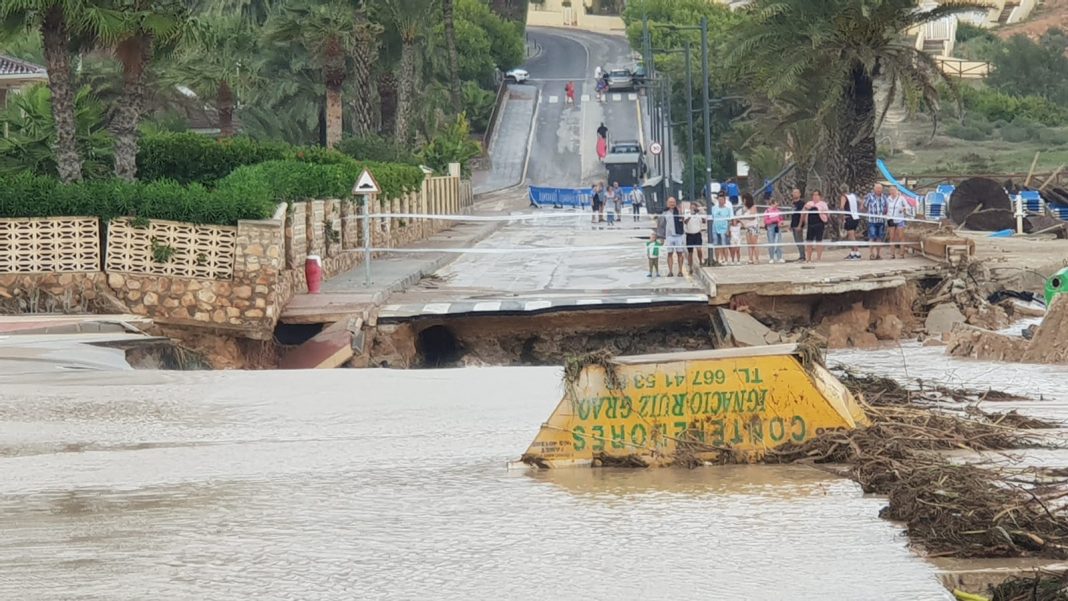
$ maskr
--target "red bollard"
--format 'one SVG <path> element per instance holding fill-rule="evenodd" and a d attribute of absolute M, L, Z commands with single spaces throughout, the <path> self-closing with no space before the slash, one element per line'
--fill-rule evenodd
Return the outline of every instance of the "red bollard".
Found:
<path fill-rule="evenodd" d="M 312 294 L 316 294 L 320 292 L 322 277 L 321 260 L 319 256 L 315 255 L 310 255 L 306 257 L 305 272 L 307 283 L 308 293 Z"/>

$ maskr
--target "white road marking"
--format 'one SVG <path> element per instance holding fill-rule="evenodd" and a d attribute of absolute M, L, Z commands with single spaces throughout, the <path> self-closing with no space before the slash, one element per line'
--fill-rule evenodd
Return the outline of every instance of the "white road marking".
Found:
<path fill-rule="evenodd" d="M 621 101 L 623 95 L 619 94 L 613 94 L 612 97 L 612 101 L 617 102 Z"/>
<path fill-rule="evenodd" d="M 548 97 L 548 102 L 551 104 L 558 103 L 559 101 L 559 97 L 554 95 Z"/>
<path fill-rule="evenodd" d="M 552 306 L 552 302 L 545 300 L 540 300 L 536 301 L 530 301 L 524 304 L 524 311 L 533 311 L 548 308 Z"/>
<path fill-rule="evenodd" d="M 626 298 L 626 304 L 638 304 L 651 303 L 653 299 L 649 298 Z"/>
<path fill-rule="evenodd" d="M 401 305 L 392 304 L 390 305 L 386 305 L 382 307 L 382 310 L 388 312 L 393 312 L 397 311 L 401 309 Z"/>
<path fill-rule="evenodd" d="M 586 305 L 600 305 L 603 301 L 600 299 L 578 299 L 576 303 L 577 306 Z"/>
<path fill-rule="evenodd" d="M 639 96 L 635 93 L 629 93 L 628 96 L 628 100 L 631 101 L 636 101 L 638 97 Z"/>
<path fill-rule="evenodd" d="M 474 305 L 473 311 L 499 311 L 501 307 L 502 302 L 479 302 Z"/>
<path fill-rule="evenodd" d="M 427 314 L 443 314 L 447 313 L 451 305 L 450 303 L 432 303 L 424 305 L 422 313 Z"/>
<path fill-rule="evenodd" d="M 581 97 L 581 101 L 584 102 L 588 102 L 590 99 L 590 95 L 588 94 L 583 94 Z"/>

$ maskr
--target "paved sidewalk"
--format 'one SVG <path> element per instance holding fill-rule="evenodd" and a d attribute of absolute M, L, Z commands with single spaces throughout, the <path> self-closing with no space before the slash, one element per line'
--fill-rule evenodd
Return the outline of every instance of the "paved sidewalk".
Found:
<path fill-rule="evenodd" d="M 405 290 L 460 257 L 460 253 L 396 253 L 372 260 L 372 282 L 370 286 L 365 285 L 365 266 L 361 264 L 324 282 L 320 294 L 296 294 L 282 311 L 280 322 L 285 323 L 326 323 L 359 317 L 367 320 L 375 307 L 382 304 L 392 294 Z M 476 222 L 460 222 L 426 239 L 414 242 L 400 248 L 431 249 L 447 249 L 470 248 L 502 227 L 506 221 Z M 525 188 L 514 188 L 481 195 L 475 201 L 473 215 L 501 215 L 525 207 L 528 201 Z"/>

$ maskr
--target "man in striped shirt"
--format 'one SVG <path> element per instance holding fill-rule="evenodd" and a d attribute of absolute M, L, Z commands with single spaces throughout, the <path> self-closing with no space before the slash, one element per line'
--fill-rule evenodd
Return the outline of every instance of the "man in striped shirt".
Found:
<path fill-rule="evenodd" d="M 868 221 L 868 241 L 874 245 L 869 248 L 869 259 L 874 260 L 881 259 L 881 246 L 877 246 L 886 240 L 886 218 L 888 207 L 888 197 L 884 192 L 882 183 L 876 183 L 872 191 L 865 196 L 863 209 Z"/>

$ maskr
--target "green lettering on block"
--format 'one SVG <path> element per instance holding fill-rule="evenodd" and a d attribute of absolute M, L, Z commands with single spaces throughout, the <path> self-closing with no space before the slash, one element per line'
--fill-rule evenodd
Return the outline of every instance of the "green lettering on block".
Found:
<path fill-rule="evenodd" d="M 581 426 L 577 426 L 572 430 L 573 446 L 575 452 L 582 451 L 586 445 L 585 428 Z"/>

